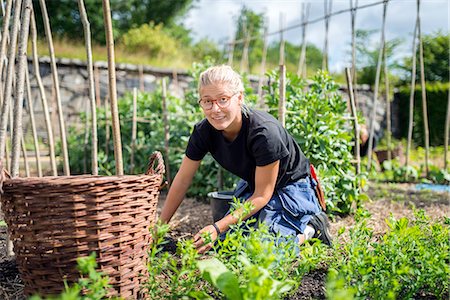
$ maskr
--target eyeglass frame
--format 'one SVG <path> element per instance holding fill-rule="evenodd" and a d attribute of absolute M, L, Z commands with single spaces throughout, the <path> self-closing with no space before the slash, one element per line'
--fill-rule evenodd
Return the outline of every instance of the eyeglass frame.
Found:
<path fill-rule="evenodd" d="M 210 99 L 211 103 L 212 103 L 210 108 L 206 108 L 201 105 L 203 99 L 201 97 L 198 101 L 199 104 L 203 109 L 208 111 L 212 109 L 214 105 L 215 102 L 219 108 L 222 109 L 229 107 L 230 103 L 231 103 L 231 99 L 235 96 L 241 92 L 235 92 L 233 95 L 229 96 L 224 96 L 220 97 L 217 99 Z M 228 98 L 226 106 L 221 106 L 218 102 L 220 99 L 221 98 Z"/>

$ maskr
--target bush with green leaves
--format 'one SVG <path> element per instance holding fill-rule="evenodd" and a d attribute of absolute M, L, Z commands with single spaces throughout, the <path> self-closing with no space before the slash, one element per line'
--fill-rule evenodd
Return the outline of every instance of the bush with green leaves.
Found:
<path fill-rule="evenodd" d="M 404 217 L 397 220 L 391 217 L 387 222 L 389 228 L 388 232 L 379 237 L 375 237 L 372 229 L 367 226 L 367 219 L 370 213 L 360 210 L 356 217 L 357 225 L 349 231 L 350 237 L 349 242 L 344 244 L 337 244 L 334 255 L 335 259 L 331 261 L 329 276 L 329 286 L 335 286 L 340 285 L 340 289 L 346 289 L 350 294 L 354 294 L 357 299 L 413 299 L 422 294 L 439 299 L 448 298 L 449 293 L 450 257 L 450 249 L 448 219 L 444 222 L 433 222 L 421 211 L 416 211 L 414 219 L 410 220 Z M 345 285 L 341 286 L 344 280 Z"/>
<path fill-rule="evenodd" d="M 313 78 L 312 82 L 307 86 L 305 81 L 293 74 L 287 72 L 286 79 L 286 128 L 294 137 L 307 157 L 314 165 L 318 171 L 321 182 L 324 188 L 328 208 L 332 211 L 340 213 L 348 213 L 351 209 L 351 204 L 364 198 L 357 187 L 358 180 L 364 185 L 365 177 L 356 178 L 354 166 L 352 164 L 353 157 L 352 153 L 353 137 L 352 128 L 348 121 L 348 111 L 346 101 L 338 91 L 338 85 L 324 71 L 319 71 Z M 267 88 L 266 101 L 272 114 L 277 118 L 279 98 L 279 77 L 276 71 L 269 72 L 270 84 Z"/>

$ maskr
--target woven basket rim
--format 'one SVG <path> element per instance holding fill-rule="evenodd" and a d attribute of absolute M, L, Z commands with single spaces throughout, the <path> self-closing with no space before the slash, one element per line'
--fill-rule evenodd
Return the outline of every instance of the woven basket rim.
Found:
<path fill-rule="evenodd" d="M 55 183 L 64 183 L 65 185 L 69 185 L 73 184 L 78 185 L 84 183 L 88 183 L 95 182 L 104 183 L 121 181 L 126 180 L 132 180 L 136 178 L 149 177 L 157 176 L 158 177 L 163 177 L 159 174 L 149 174 L 127 175 L 114 175 L 110 176 L 102 175 L 94 175 L 85 174 L 81 175 L 59 176 L 32 177 L 25 177 L 5 178 L 3 185 L 12 184 L 22 184 L 31 183 L 35 184 L 40 183 L 46 183 L 50 182 Z"/>

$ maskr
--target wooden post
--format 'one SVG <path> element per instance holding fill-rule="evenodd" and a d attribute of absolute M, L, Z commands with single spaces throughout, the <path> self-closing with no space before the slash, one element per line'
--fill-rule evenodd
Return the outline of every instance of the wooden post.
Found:
<path fill-rule="evenodd" d="M 235 41 L 236 40 L 232 39 L 229 44 L 228 61 L 228 65 L 232 67 L 233 67 L 233 59 L 234 53 Z"/>
<path fill-rule="evenodd" d="M 166 169 L 166 176 L 169 187 L 171 184 L 171 177 L 169 163 L 169 147 L 170 131 L 168 117 L 167 101 L 167 97 L 166 78 L 163 77 L 161 82 L 162 86 L 162 101 L 163 111 L 164 133 L 164 140 L 166 157 L 165 161 Z"/>
<path fill-rule="evenodd" d="M 245 35 L 244 39 L 243 50 L 241 59 L 240 70 L 242 72 L 249 72 L 248 56 L 248 52 L 250 39 L 250 33 L 252 28 L 251 27 L 251 23 L 249 28 L 247 25 L 249 24 L 244 23 L 244 35 Z"/>
<path fill-rule="evenodd" d="M 107 96 L 104 101 L 105 119 L 105 154 L 107 158 L 109 154 L 110 130 L 110 127 L 109 122 L 110 124 L 110 119 L 111 115 L 109 109 L 110 105 L 109 104 L 109 97 Z"/>
<path fill-rule="evenodd" d="M 34 143 L 36 160 L 36 165 L 38 177 L 42 177 L 42 169 L 40 157 L 39 141 L 37 136 L 37 132 L 35 123 L 34 110 L 34 102 L 32 98 L 30 81 L 29 80 L 29 75 L 27 71 L 25 74 L 25 80 L 27 91 L 27 97 L 31 124 Z"/>
<path fill-rule="evenodd" d="M 370 120 L 370 127 L 368 145 L 368 157 L 367 170 L 370 170 L 372 161 L 373 142 L 374 136 L 375 119 L 376 115 L 377 103 L 379 84 L 381 70 L 381 66 L 383 55 L 382 48 L 384 47 L 385 39 L 385 26 L 387 6 L 388 1 L 386 0 L 383 3 L 383 14 L 382 29 L 381 36 L 380 47 L 377 64 L 375 83 L 373 103 Z"/>
<path fill-rule="evenodd" d="M 100 107 L 101 106 L 101 102 L 100 83 L 100 74 L 98 66 L 94 64 L 94 81 L 95 85 L 96 101 L 96 107 Z"/>
<path fill-rule="evenodd" d="M 130 174 L 134 174 L 134 169 L 135 165 L 134 158 L 134 154 L 136 150 L 136 146 L 137 126 L 137 90 L 135 86 L 133 89 L 133 93 L 132 122 L 131 144 L 130 163 Z"/>
<path fill-rule="evenodd" d="M 138 68 L 139 80 L 139 84 L 140 90 L 142 93 L 145 89 L 144 74 L 143 70 L 143 66 L 141 65 L 139 65 Z"/>
<path fill-rule="evenodd" d="M 93 175 L 98 175 L 98 148 L 97 125 L 96 104 L 95 93 L 95 89 L 93 69 L 92 49 L 91 44 L 91 37 L 90 26 L 84 4 L 83 0 L 78 0 L 78 4 L 82 23 L 83 24 L 85 39 L 87 62 L 87 67 L 89 87 L 89 99 L 92 124 L 91 137 L 92 135 L 91 154 L 91 171 Z"/>
<path fill-rule="evenodd" d="M 355 27 L 356 19 L 356 15 L 358 7 L 358 0 L 355 1 L 355 4 L 353 8 L 353 0 L 350 0 L 351 18 L 351 30 L 352 58 L 352 73 L 351 73 L 353 81 L 353 89 L 354 87 L 353 93 L 356 107 L 358 107 L 358 100 L 356 96 L 357 82 L 356 61 L 356 34 Z"/>
<path fill-rule="evenodd" d="M 286 67 L 284 63 L 284 49 L 283 26 L 283 16 L 280 12 L 280 52 L 279 59 L 280 57 L 279 66 L 279 102 L 278 119 L 284 128 L 285 127 L 286 109 L 286 100 L 285 96 L 286 88 Z"/>
<path fill-rule="evenodd" d="M 263 49 L 262 53 L 262 57 L 260 69 L 260 74 L 258 84 L 258 88 L 257 92 L 259 104 L 260 109 L 264 108 L 265 104 L 264 103 L 264 99 L 262 93 L 262 88 L 264 80 L 265 73 L 265 69 L 267 53 L 267 42 L 268 28 L 266 25 L 264 32 Z"/>
<path fill-rule="evenodd" d="M 324 3 L 325 24 L 325 32 L 324 45 L 323 56 L 322 65 L 322 69 L 328 71 L 328 42 L 329 22 L 330 16 L 332 8 L 332 0 L 325 0 Z"/>
<path fill-rule="evenodd" d="M 84 152 L 83 157 L 83 174 L 87 174 L 88 173 L 87 160 L 88 153 L 89 135 L 89 109 L 89 104 L 87 100 L 85 103 L 85 115 L 86 115 L 85 119 L 84 130 L 85 135 L 84 136 L 84 144 L 83 148 Z"/>
<path fill-rule="evenodd" d="M 447 170 L 448 164 L 448 151 L 450 124 L 450 88 L 449 86 L 448 98 L 447 111 L 445 124 L 445 128 L 444 147 L 444 170 Z"/>
<path fill-rule="evenodd" d="M 47 39 L 50 57 L 50 61 L 52 72 L 52 77 L 54 90 L 56 99 L 56 103 L 58 111 L 58 118 L 60 130 L 61 146 L 63 157 L 63 169 L 66 176 L 70 175 L 69 157 L 66 136 L 64 117 L 62 108 L 60 91 L 59 86 L 58 72 L 55 58 L 54 49 L 50 24 L 46 7 L 45 0 L 39 0 L 40 6 L 41 8 L 46 37 Z"/>
<path fill-rule="evenodd" d="M 47 135 L 49 146 L 49 150 L 50 162 L 53 176 L 58 176 L 57 170 L 55 150 L 53 132 L 50 116 L 49 112 L 47 99 L 44 86 L 40 75 L 39 62 L 37 50 L 37 32 L 34 14 L 31 14 L 31 27 L 32 45 L 33 63 L 37 84 L 39 88 L 46 127 L 47 131 Z"/>
<path fill-rule="evenodd" d="M 12 89 L 14 73 L 14 68 L 16 49 L 17 39 L 19 28 L 21 7 L 22 1 L 15 2 L 13 21 L 12 25 L 10 41 L 10 45 L 8 51 L 8 63 L 7 67 L 3 93 L 3 100 L 0 118 L 0 158 L 3 158 L 5 155 L 6 139 L 6 132 L 8 119 L 8 115 L 10 110 L 10 106 Z M 6 39 L 6 36 L 3 37 Z"/>
<path fill-rule="evenodd" d="M 422 102 L 423 118 L 424 126 L 425 148 L 425 165 L 426 175 L 428 178 L 429 172 L 429 132 L 428 117 L 427 108 L 426 89 L 424 69 L 423 52 L 423 44 L 421 35 L 420 12 L 420 0 L 417 0 L 418 28 L 419 50 L 420 75 L 421 82 L 422 98 Z"/>
<path fill-rule="evenodd" d="M 302 15 L 301 19 L 302 25 L 302 34 L 301 51 L 299 59 L 298 69 L 297 72 L 297 76 L 303 76 L 303 78 L 306 78 L 306 71 L 307 73 L 306 63 L 305 58 L 306 60 L 306 32 L 308 21 L 310 7 L 310 3 L 306 4 L 302 2 Z"/>
<path fill-rule="evenodd" d="M 112 24 L 110 6 L 109 0 L 102 0 L 105 30 L 106 36 L 108 55 L 109 90 L 111 108 L 112 122 L 114 145 L 114 153 L 116 165 L 116 175 L 123 175 L 123 169 L 122 146 L 120 132 L 120 125 L 118 108 L 117 101 L 116 78 L 115 67 L 114 44 Z"/>
<path fill-rule="evenodd" d="M 25 175 L 25 177 L 30 177 L 30 172 L 28 158 L 26 149 L 25 144 L 24 136 L 25 135 L 21 134 L 21 142 L 20 140 L 22 153 L 24 165 Z"/>
<path fill-rule="evenodd" d="M 15 177 L 19 176 L 19 169 L 20 147 L 21 143 L 23 143 L 23 137 L 22 118 L 24 90 L 25 76 L 25 72 L 28 71 L 27 62 L 27 45 L 30 23 L 31 0 L 23 0 L 22 16 L 17 58 L 17 68 L 15 90 L 14 97 L 15 95 L 14 111 L 13 128 L 11 166 L 11 177 Z"/>
<path fill-rule="evenodd" d="M 355 151 L 356 167 L 356 175 L 360 175 L 360 142 L 359 138 L 360 134 L 359 126 L 357 117 L 356 106 L 355 104 L 353 91 L 351 73 L 349 69 L 350 68 L 345 68 L 347 84 L 349 96 L 351 110 L 353 123 L 354 127 Z M 359 179 L 358 181 L 358 188 L 359 186 Z"/>
<path fill-rule="evenodd" d="M 392 133 L 391 126 L 391 116 L 390 97 L 389 80 L 389 76 L 387 62 L 386 47 L 386 43 L 383 48 L 384 66 L 385 89 L 386 111 L 386 122 L 387 126 L 386 130 L 387 136 L 387 160 L 391 160 L 392 159 L 391 138 Z"/>

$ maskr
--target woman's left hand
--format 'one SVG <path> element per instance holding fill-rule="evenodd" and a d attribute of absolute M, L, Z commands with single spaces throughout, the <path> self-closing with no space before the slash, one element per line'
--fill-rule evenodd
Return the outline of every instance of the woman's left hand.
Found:
<path fill-rule="evenodd" d="M 198 253 L 202 254 L 203 253 L 209 250 L 212 246 L 212 242 L 213 242 L 218 238 L 218 234 L 214 226 L 212 225 L 208 225 L 199 231 L 194 237 L 194 245 L 197 249 Z M 205 243 L 207 242 L 203 236 L 206 236 L 204 235 L 209 235 L 211 239 L 209 243 Z"/>

